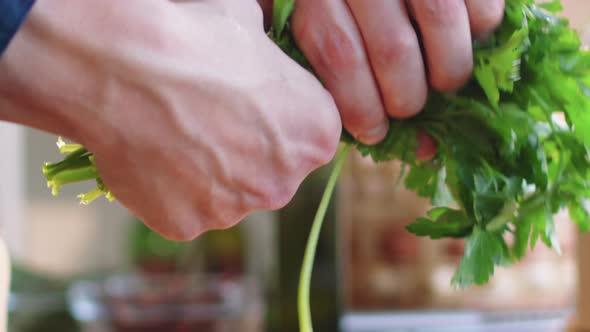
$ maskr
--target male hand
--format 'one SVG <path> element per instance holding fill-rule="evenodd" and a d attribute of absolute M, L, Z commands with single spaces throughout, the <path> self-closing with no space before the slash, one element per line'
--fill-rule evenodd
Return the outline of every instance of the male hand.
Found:
<path fill-rule="evenodd" d="M 379 143 L 388 132 L 388 118 L 406 118 L 416 114 L 423 108 L 429 87 L 441 91 L 452 91 L 460 88 L 470 76 L 472 69 L 472 39 L 485 38 L 503 19 L 504 0 L 297 0 L 292 19 L 293 32 L 299 46 L 327 88 L 334 97 L 341 114 L 344 127 L 359 140 L 367 144 Z M 425 136 L 420 137 L 423 147 L 417 154 L 425 156 L 432 152 L 433 144 Z"/>
<path fill-rule="evenodd" d="M 286 57 L 264 34 L 261 10 L 254 0 L 207 0 L 177 3 L 159 0 L 106 0 L 87 2 L 75 0 L 38 1 L 23 29 L 18 34 L 0 62 L 0 119 L 21 123 L 65 136 L 83 144 L 94 153 L 100 174 L 117 199 L 155 230 L 171 239 L 188 240 L 207 230 L 231 226 L 255 209 L 279 209 L 289 201 L 304 178 L 313 170 L 331 160 L 338 144 L 342 124 L 332 98 L 315 78 Z"/>

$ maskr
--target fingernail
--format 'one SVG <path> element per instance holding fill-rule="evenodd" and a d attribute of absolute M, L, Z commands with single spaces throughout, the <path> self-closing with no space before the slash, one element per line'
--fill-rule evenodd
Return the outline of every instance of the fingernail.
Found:
<path fill-rule="evenodd" d="M 362 134 L 358 135 L 357 139 L 361 142 L 365 144 L 371 145 L 376 144 L 382 141 L 385 137 L 388 131 L 389 127 L 389 122 L 384 122 L 386 123 L 382 123 L 374 128 L 369 130 Z"/>

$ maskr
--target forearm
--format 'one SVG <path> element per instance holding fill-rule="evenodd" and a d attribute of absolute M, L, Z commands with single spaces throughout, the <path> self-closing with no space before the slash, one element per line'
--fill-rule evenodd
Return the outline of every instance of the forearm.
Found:
<path fill-rule="evenodd" d="M 163 20 L 167 7 L 158 8 L 162 1 L 130 0 L 126 1 L 108 0 L 85 2 L 74 0 L 41 0 L 35 5 L 28 18 L 0 60 L 0 119 L 30 126 L 78 140 L 96 140 L 108 133 L 105 112 L 113 109 L 118 87 L 123 84 L 126 77 L 134 74 L 123 70 L 141 53 L 144 57 L 165 47 L 167 41 L 160 39 L 162 28 L 155 21 Z M 159 20 L 153 20 L 156 14 Z"/>

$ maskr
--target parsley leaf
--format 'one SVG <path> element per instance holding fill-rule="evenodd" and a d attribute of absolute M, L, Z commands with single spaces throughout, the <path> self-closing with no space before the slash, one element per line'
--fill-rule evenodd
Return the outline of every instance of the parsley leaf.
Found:
<path fill-rule="evenodd" d="M 500 233 L 488 232 L 481 229 L 480 227 L 476 226 L 473 231 L 466 240 L 464 251 L 464 255 L 455 274 L 452 279 L 452 283 L 458 287 L 465 287 L 474 284 L 482 284 L 487 283 L 494 272 L 495 266 L 510 260 L 510 253 L 507 245 Z"/>
<path fill-rule="evenodd" d="M 459 238 L 467 236 L 471 231 L 473 227 L 472 223 L 463 211 L 446 208 L 436 208 L 428 212 L 428 214 L 431 219 L 425 218 L 418 218 L 417 221 L 407 226 L 407 230 L 419 236 L 427 236 L 433 239 L 437 239 L 446 237 Z"/>

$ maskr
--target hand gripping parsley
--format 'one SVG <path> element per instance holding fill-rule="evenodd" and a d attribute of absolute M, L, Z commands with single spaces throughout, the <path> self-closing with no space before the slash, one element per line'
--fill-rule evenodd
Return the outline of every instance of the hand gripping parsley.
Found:
<path fill-rule="evenodd" d="M 430 198 L 435 208 L 406 227 L 409 232 L 434 239 L 445 238 L 465 238 L 464 255 L 450 283 L 458 288 L 485 284 L 493 274 L 495 267 L 515 264 L 539 241 L 560 253 L 553 217 L 560 209 L 568 209 L 572 219 L 583 232 L 590 229 L 590 114 L 590 52 L 582 50 L 579 38 L 566 20 L 556 16 L 562 7 L 559 0 L 536 5 L 535 0 L 506 0 L 505 15 L 502 24 L 486 42 L 473 44 L 475 65 L 472 79 L 462 90 L 454 94 L 431 92 L 424 110 L 414 118 L 403 120 L 391 120 L 390 130 L 383 142 L 374 146 L 363 145 L 344 132 L 342 149 L 337 155 L 334 169 L 319 207 L 306 249 L 299 289 L 299 310 L 301 331 L 312 331 L 309 301 L 309 285 L 315 250 L 325 212 L 346 155 L 351 146 L 376 162 L 400 160 L 410 169 L 404 179 L 405 186 L 422 196 Z M 90 153 L 80 146 L 60 142 L 60 150 L 68 155 L 60 163 L 44 165 L 43 170 L 54 195 L 63 184 L 87 180 L 96 180 L 98 188 L 79 197 L 86 204 L 105 193 L 108 199 L 114 199 L 100 179 Z M 274 0 L 273 26 L 269 35 L 281 49 L 307 69 L 312 70 L 292 38 L 288 22 L 295 0 Z M 417 133 L 420 129 L 435 139 L 438 145 L 437 155 L 429 162 L 416 159 Z"/>

